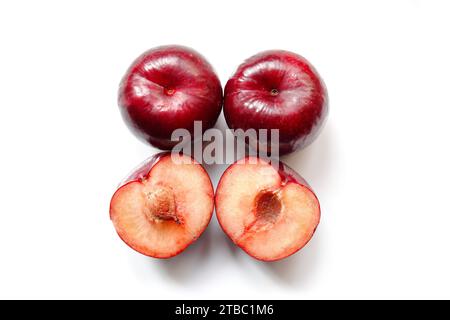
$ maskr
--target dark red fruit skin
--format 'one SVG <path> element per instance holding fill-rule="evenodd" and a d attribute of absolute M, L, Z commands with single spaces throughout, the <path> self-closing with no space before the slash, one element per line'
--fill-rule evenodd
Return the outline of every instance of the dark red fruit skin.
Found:
<path fill-rule="evenodd" d="M 304 58 L 292 52 L 276 50 L 262 52 L 248 59 L 240 65 L 234 75 L 227 82 L 224 95 L 224 113 L 227 124 L 232 129 L 269 129 L 279 129 L 279 154 L 286 154 L 307 146 L 318 136 L 328 114 L 328 97 L 325 85 L 312 65 Z"/>
<path fill-rule="evenodd" d="M 265 260 L 254 256 L 249 252 L 247 251 L 245 247 L 235 242 L 228 231 L 226 229 L 220 219 L 221 213 L 217 212 L 218 204 L 217 191 L 221 185 L 222 179 L 233 166 L 236 165 L 239 160 L 229 166 L 224 172 L 218 183 L 214 200 L 215 201 L 216 215 L 218 221 L 221 228 L 231 241 L 245 252 L 250 256 L 256 260 L 264 262 L 275 262 L 286 258 L 296 253 L 305 247 L 312 238 L 316 230 L 318 225 L 320 224 L 321 212 L 320 202 L 317 196 L 311 187 L 305 179 L 298 173 L 293 169 L 278 159 L 276 164 L 267 159 L 262 159 L 271 164 L 275 168 L 276 168 L 281 179 L 281 186 L 284 186 L 289 183 L 295 183 L 300 185 L 306 188 L 313 194 L 317 201 L 319 208 L 319 221 L 311 236 L 305 244 L 287 256 L 278 259 L 272 260 Z M 246 156 L 244 161 L 246 162 L 251 156 Z"/>
<path fill-rule="evenodd" d="M 181 128 L 188 129 L 192 136 L 194 132 L 194 120 L 202 121 L 203 130 L 213 127 L 221 111 L 223 97 L 221 84 L 211 65 L 198 53 L 192 49 L 181 46 L 171 45 L 150 49 L 135 60 L 126 73 L 121 82 L 119 90 L 118 103 L 123 118 L 130 129 L 136 136 L 161 149 L 169 150 L 178 143 L 171 140 L 171 135 L 174 130 Z"/>
<path fill-rule="evenodd" d="M 282 162 L 283 161 L 276 160 L 278 163 L 278 173 L 280 176 L 282 181 L 282 185 L 284 185 L 288 183 L 296 183 L 306 187 L 314 194 L 314 192 L 311 187 L 305 179 L 298 173 L 293 169 L 287 165 Z"/>
<path fill-rule="evenodd" d="M 135 168 L 127 176 L 119 185 L 119 188 L 130 182 L 137 181 L 141 181 L 147 178 L 152 168 L 163 158 L 167 156 L 170 156 L 171 152 L 161 152 L 156 154 L 145 160 Z"/>

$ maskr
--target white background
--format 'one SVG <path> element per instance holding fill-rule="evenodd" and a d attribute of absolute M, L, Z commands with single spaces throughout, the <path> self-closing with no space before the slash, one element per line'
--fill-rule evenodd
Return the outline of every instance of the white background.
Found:
<path fill-rule="evenodd" d="M 449 203 L 450 69 L 450 6 L 444 1 L 256 1 L 170 1 L 2 1 L 0 5 L 0 136 L 1 142 L 0 193 L 0 298 L 378 298 L 450 298 L 450 207 Z M 322 221 L 315 236 L 305 249 L 280 263 L 264 263 L 255 261 L 234 247 L 221 231 L 215 217 L 201 239 L 181 255 L 166 262 L 145 257 L 129 249 L 117 236 L 108 216 L 109 202 L 117 184 L 134 166 L 156 151 L 133 137 L 121 119 L 116 102 L 118 83 L 132 60 L 148 48 L 173 43 L 191 46 L 206 56 L 215 67 L 223 84 L 244 59 L 262 50 L 277 48 L 298 52 L 313 63 L 327 84 L 330 98 L 330 114 L 325 129 L 312 146 L 283 159 L 310 182 L 319 197 L 322 207 Z M 208 168 L 215 186 L 226 165 Z M 226 129 L 222 115 L 216 127 Z"/>

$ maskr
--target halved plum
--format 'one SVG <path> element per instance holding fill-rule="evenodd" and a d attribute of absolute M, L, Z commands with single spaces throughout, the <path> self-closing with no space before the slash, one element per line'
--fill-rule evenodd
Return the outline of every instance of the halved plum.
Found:
<path fill-rule="evenodd" d="M 214 192 L 209 176 L 201 165 L 189 156 L 169 153 L 160 153 L 147 160 L 129 175 L 113 195 L 110 205 L 110 217 L 119 236 L 131 248 L 145 255 L 157 258 L 170 258 L 180 253 L 201 235 L 209 223 L 214 207 Z"/>
<path fill-rule="evenodd" d="M 304 179 L 292 169 L 280 162 L 276 166 L 261 158 L 247 157 L 233 164 L 225 171 L 220 180 L 215 197 L 216 214 L 220 224 L 225 232 L 233 242 L 254 258 L 265 261 L 273 261 L 285 258 L 296 252 L 306 245 L 313 235 L 320 221 L 320 206 L 317 197 Z"/>

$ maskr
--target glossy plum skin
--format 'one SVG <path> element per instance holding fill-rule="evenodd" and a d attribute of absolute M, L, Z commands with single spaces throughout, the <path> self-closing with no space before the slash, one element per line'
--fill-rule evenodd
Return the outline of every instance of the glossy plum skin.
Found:
<path fill-rule="evenodd" d="M 155 165 L 158 161 L 167 156 L 171 156 L 171 153 L 166 151 L 167 152 L 161 152 L 154 155 L 148 158 L 141 163 L 130 172 L 120 183 L 118 187 L 119 188 L 124 185 L 130 182 L 136 181 L 140 181 L 146 178 L 151 170 Z"/>
<path fill-rule="evenodd" d="M 326 87 L 314 67 L 304 58 L 292 52 L 277 50 L 272 50 L 259 53 L 245 61 L 228 81 L 225 88 L 224 101 L 224 113 L 228 126 L 232 129 L 241 129 L 245 130 L 252 129 L 279 129 L 279 154 L 286 154 L 308 146 L 318 135 L 324 123 L 328 113 L 328 99 Z"/>
<path fill-rule="evenodd" d="M 210 128 L 214 125 L 221 111 L 223 97 L 221 84 L 211 65 L 198 53 L 192 49 L 181 46 L 171 45 L 150 49 L 135 60 L 126 73 L 121 82 L 119 90 L 118 103 L 123 118 L 130 129 L 136 136 L 161 149 L 170 150 L 177 142 L 171 141 L 171 135 L 174 130 L 181 128 L 188 129 L 192 136 L 194 132 L 194 121 L 202 121 L 203 130 Z"/>

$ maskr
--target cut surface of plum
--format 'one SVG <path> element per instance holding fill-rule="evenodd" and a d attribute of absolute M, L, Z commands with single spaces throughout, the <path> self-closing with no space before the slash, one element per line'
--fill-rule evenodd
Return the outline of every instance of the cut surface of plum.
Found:
<path fill-rule="evenodd" d="M 198 238 L 207 226 L 211 218 L 214 206 L 213 198 L 214 194 L 212 185 L 208 175 L 201 165 L 188 156 L 165 153 L 151 158 L 140 167 L 136 169 L 115 193 L 112 198 L 110 208 L 110 216 L 115 228 L 121 239 L 133 249 L 145 255 L 158 258 L 169 258 L 181 252 L 190 244 Z"/>
<path fill-rule="evenodd" d="M 320 206 L 317 198 L 305 180 L 294 171 L 282 163 L 277 167 L 262 159 L 248 157 L 230 166 L 224 173 L 220 179 L 215 198 L 217 217 L 222 228 L 232 241 L 253 257 L 260 260 L 271 261 L 282 259 L 301 249 L 311 238 L 320 220 Z"/>

